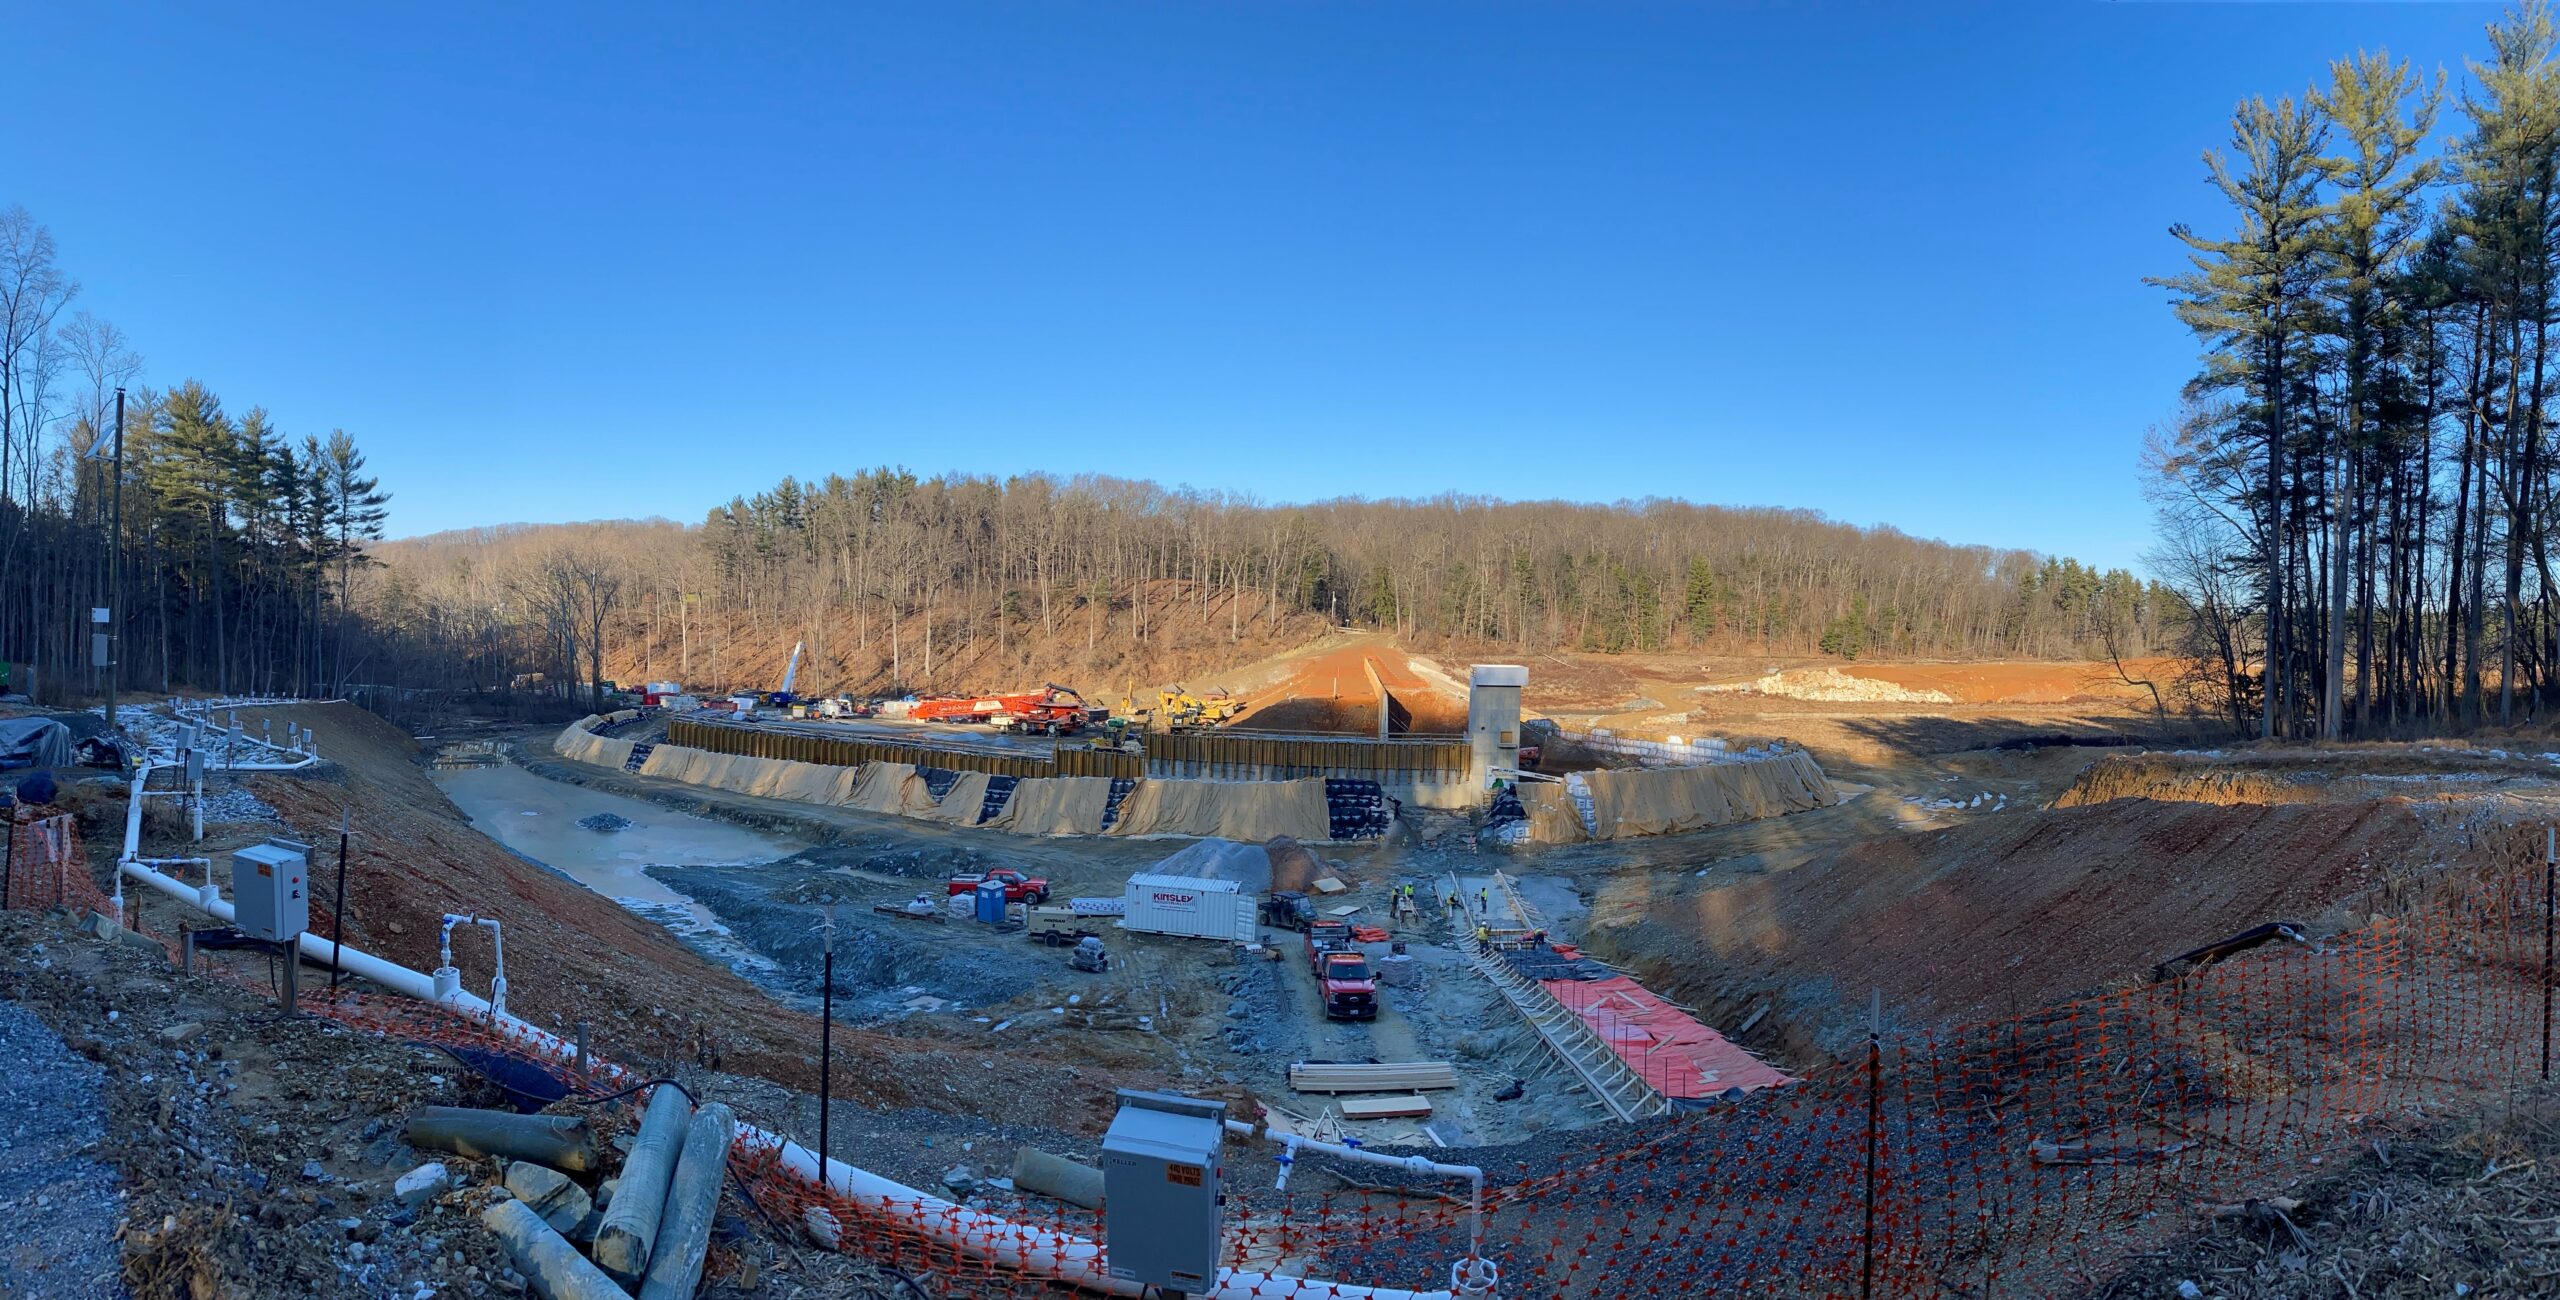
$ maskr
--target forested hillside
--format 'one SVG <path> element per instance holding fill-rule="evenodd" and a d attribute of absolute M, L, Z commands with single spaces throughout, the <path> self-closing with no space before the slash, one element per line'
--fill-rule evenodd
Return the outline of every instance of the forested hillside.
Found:
<path fill-rule="evenodd" d="M 2560 690 L 2560 621 L 2551 562 L 2552 503 L 2560 482 L 2547 409 L 2560 376 L 2549 331 L 2560 310 L 2560 28 L 2538 2 L 2490 26 L 2484 54 L 2455 85 L 2383 53 L 2338 58 L 2302 95 L 2240 103 L 2226 147 L 2205 153 L 2205 175 L 2230 207 L 2218 235 L 2178 226 L 2191 269 L 2159 281 L 2206 350 L 2184 417 L 2153 449 L 2164 536 L 2159 568 L 2196 609 L 2187 646 L 2206 689 L 2236 723 L 2266 735 L 2336 734 L 2413 724 L 2461 726 L 2533 716 Z"/>
<path fill-rule="evenodd" d="M 21 207 L 0 207 L 0 663 L 10 666 L 10 688 L 59 701 L 87 696 L 102 684 L 91 664 L 91 609 L 110 606 L 111 578 L 121 577 L 119 643 L 126 687 L 147 692 L 190 686 L 208 690 L 326 694 L 362 666 L 360 626 L 346 611 L 365 541 L 380 536 L 386 499 L 349 434 L 286 431 L 256 406 L 234 411 L 203 384 L 188 380 L 160 390 L 142 386 L 143 362 L 117 326 L 75 309 L 80 286 L 64 269 L 54 237 Z M 123 416 L 121 493 L 116 473 L 118 412 Z"/>
<path fill-rule="evenodd" d="M 1960 547 L 1828 522 L 1809 512 L 1737 510 L 1664 501 L 1615 506 L 1439 499 L 1280 506 L 1098 477 L 930 478 L 883 469 L 739 497 L 692 527 L 660 522 L 479 530 L 387 544 L 378 611 L 416 653 L 480 679 L 527 664 L 507 611 L 540 612 L 554 672 L 625 679 L 655 673 L 715 684 L 772 685 L 792 642 L 810 642 L 815 686 L 829 690 L 984 689 L 1078 671 L 1089 688 L 1172 676 L 1296 645 L 1330 624 L 1394 631 L 1416 644 L 1511 656 L 1563 650 L 1928 656 L 2085 655 L 2146 650 L 2175 603 L 2129 576 L 2022 552 Z"/>

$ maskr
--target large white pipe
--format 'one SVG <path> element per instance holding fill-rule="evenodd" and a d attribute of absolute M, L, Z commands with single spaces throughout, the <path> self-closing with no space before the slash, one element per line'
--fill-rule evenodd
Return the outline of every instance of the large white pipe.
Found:
<path fill-rule="evenodd" d="M 1140 1297 L 1147 1288 L 1108 1277 L 1101 1246 L 1089 1239 L 1017 1223 L 959 1205 L 833 1159 L 825 1160 L 823 1178 L 816 1154 L 777 1134 L 741 1124 L 740 1147 L 777 1153 L 777 1166 L 810 1187 L 822 1187 L 874 1207 L 912 1216 L 917 1234 L 999 1266 L 1022 1269 L 1084 1289 L 1111 1295 Z M 1202 1296 L 1210 1300 L 1453 1300 L 1491 1292 L 1378 1288 L 1226 1269 Z M 435 981 L 426 974 L 307 932 L 298 936 L 299 951 L 322 963 L 334 954 L 342 969 L 419 1001 L 439 1003 Z M 493 1029 L 565 1065 L 580 1059 L 575 1045 L 516 1017 L 497 1013 L 486 1000 L 455 988 L 440 1003 L 470 1013 Z M 119 872 L 227 923 L 236 918 L 234 906 L 210 889 L 203 891 L 144 866 L 138 859 L 138 819 L 128 818 L 132 831 Z M 619 1081 L 628 1072 L 590 1057 L 590 1063 Z M 810 1227 L 831 1237 L 836 1226 L 817 1213 Z"/>

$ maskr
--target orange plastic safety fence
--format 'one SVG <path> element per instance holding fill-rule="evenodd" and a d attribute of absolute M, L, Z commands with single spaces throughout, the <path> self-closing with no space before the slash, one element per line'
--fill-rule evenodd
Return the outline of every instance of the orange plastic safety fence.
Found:
<path fill-rule="evenodd" d="M 2381 1120 L 2448 1112 L 2540 1078 L 2546 1006 L 2543 864 L 2520 861 L 2443 874 L 2424 903 L 2314 946 L 2284 942 L 2179 977 L 1992 1022 L 1888 1035 L 1876 1050 L 1792 1084 L 1644 1124 L 1546 1135 L 1517 1161 L 1490 1154 L 1484 1253 L 1501 1265 L 1506 1296 L 1641 1297 L 1752 1294 L 2063 1296 L 2091 1291 L 2134 1253 L 2160 1248 L 2211 1207 L 2263 1196 L 2361 1147 L 2360 1132 Z M 1090 1258 L 1061 1244 L 1100 1240 L 1099 1214 L 1067 1207 L 1009 1212 L 1009 1225 L 937 1201 L 884 1205 L 813 1187 L 752 1140 L 739 1147 L 740 1184 L 759 1212 L 880 1262 L 933 1273 L 957 1294 L 1038 1294 L 1053 1276 L 1092 1277 Z M 1231 1183 L 1225 1260 L 1236 1269 L 1437 1290 L 1469 1242 L 1465 1206 L 1432 1196 L 1343 1191 L 1307 1176 L 1287 1194 Z M 638 1080 L 601 1059 L 581 1078 L 544 1045 L 479 1018 L 406 1000 L 315 990 L 303 1005 L 352 1027 L 518 1058 L 593 1096 Z M 10 906 L 101 905 L 86 871 L 45 871 L 8 883 Z M 13 825 L 17 849 L 54 864 L 28 837 L 60 834 Z"/>

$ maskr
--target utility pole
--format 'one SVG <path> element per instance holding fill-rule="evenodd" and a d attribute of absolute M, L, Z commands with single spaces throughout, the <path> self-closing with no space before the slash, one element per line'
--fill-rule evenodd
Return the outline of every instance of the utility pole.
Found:
<path fill-rule="evenodd" d="M 112 460 L 111 525 L 108 553 L 110 575 L 107 635 L 107 658 L 105 686 L 105 721 L 111 737 L 117 733 L 117 690 L 120 668 L 120 614 L 122 470 L 125 432 L 124 388 L 116 389 L 115 441 Z"/>

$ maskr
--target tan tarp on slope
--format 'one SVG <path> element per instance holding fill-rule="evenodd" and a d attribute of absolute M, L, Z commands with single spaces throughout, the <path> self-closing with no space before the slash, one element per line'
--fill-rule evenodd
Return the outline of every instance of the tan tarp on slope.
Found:
<path fill-rule="evenodd" d="M 915 814 L 926 819 L 961 826 L 975 826 L 982 812 L 989 783 L 989 773 L 965 770 L 947 791 L 937 807 L 927 813 Z"/>
<path fill-rule="evenodd" d="M 653 750 L 640 769 L 642 775 L 746 794 L 816 804 L 841 804 L 850 796 L 859 773 L 853 768 L 714 753 L 683 747 L 662 745 Z"/>
<path fill-rule="evenodd" d="M 914 817 L 928 817 L 935 811 L 935 803 L 924 780 L 913 765 L 893 762 L 873 762 L 863 766 L 859 781 L 846 805 L 867 812 Z"/>
<path fill-rule="evenodd" d="M 1093 835 L 1102 832 L 1101 820 L 1109 798 L 1110 779 L 1103 777 L 1052 777 L 1020 780 L 1003 810 L 985 825 L 1023 835 Z"/>
<path fill-rule="evenodd" d="M 1593 800 L 1593 838 L 1608 839 L 1660 834 L 1729 824 L 1828 806 L 1839 798 L 1811 756 L 1801 750 L 1761 759 L 1681 768 L 1591 772 L 1586 778 Z"/>
<path fill-rule="evenodd" d="M 1582 842 L 1590 837 L 1567 786 L 1555 783 L 1523 781 L 1516 790 L 1528 818 L 1527 840 L 1534 843 L 1551 844 Z"/>
<path fill-rule="evenodd" d="M 1214 837 L 1250 843 L 1285 835 L 1299 839 L 1321 841 L 1331 839 L 1330 819 L 1321 776 L 1290 781 L 1253 782 L 1143 779 L 1123 798 L 1111 834 Z"/>
<path fill-rule="evenodd" d="M 599 737 L 592 734 L 592 728 L 604 720 L 595 715 L 589 715 L 563 730 L 555 740 L 554 747 L 556 753 L 571 760 L 617 769 L 627 762 L 634 746 L 634 741 Z"/>

